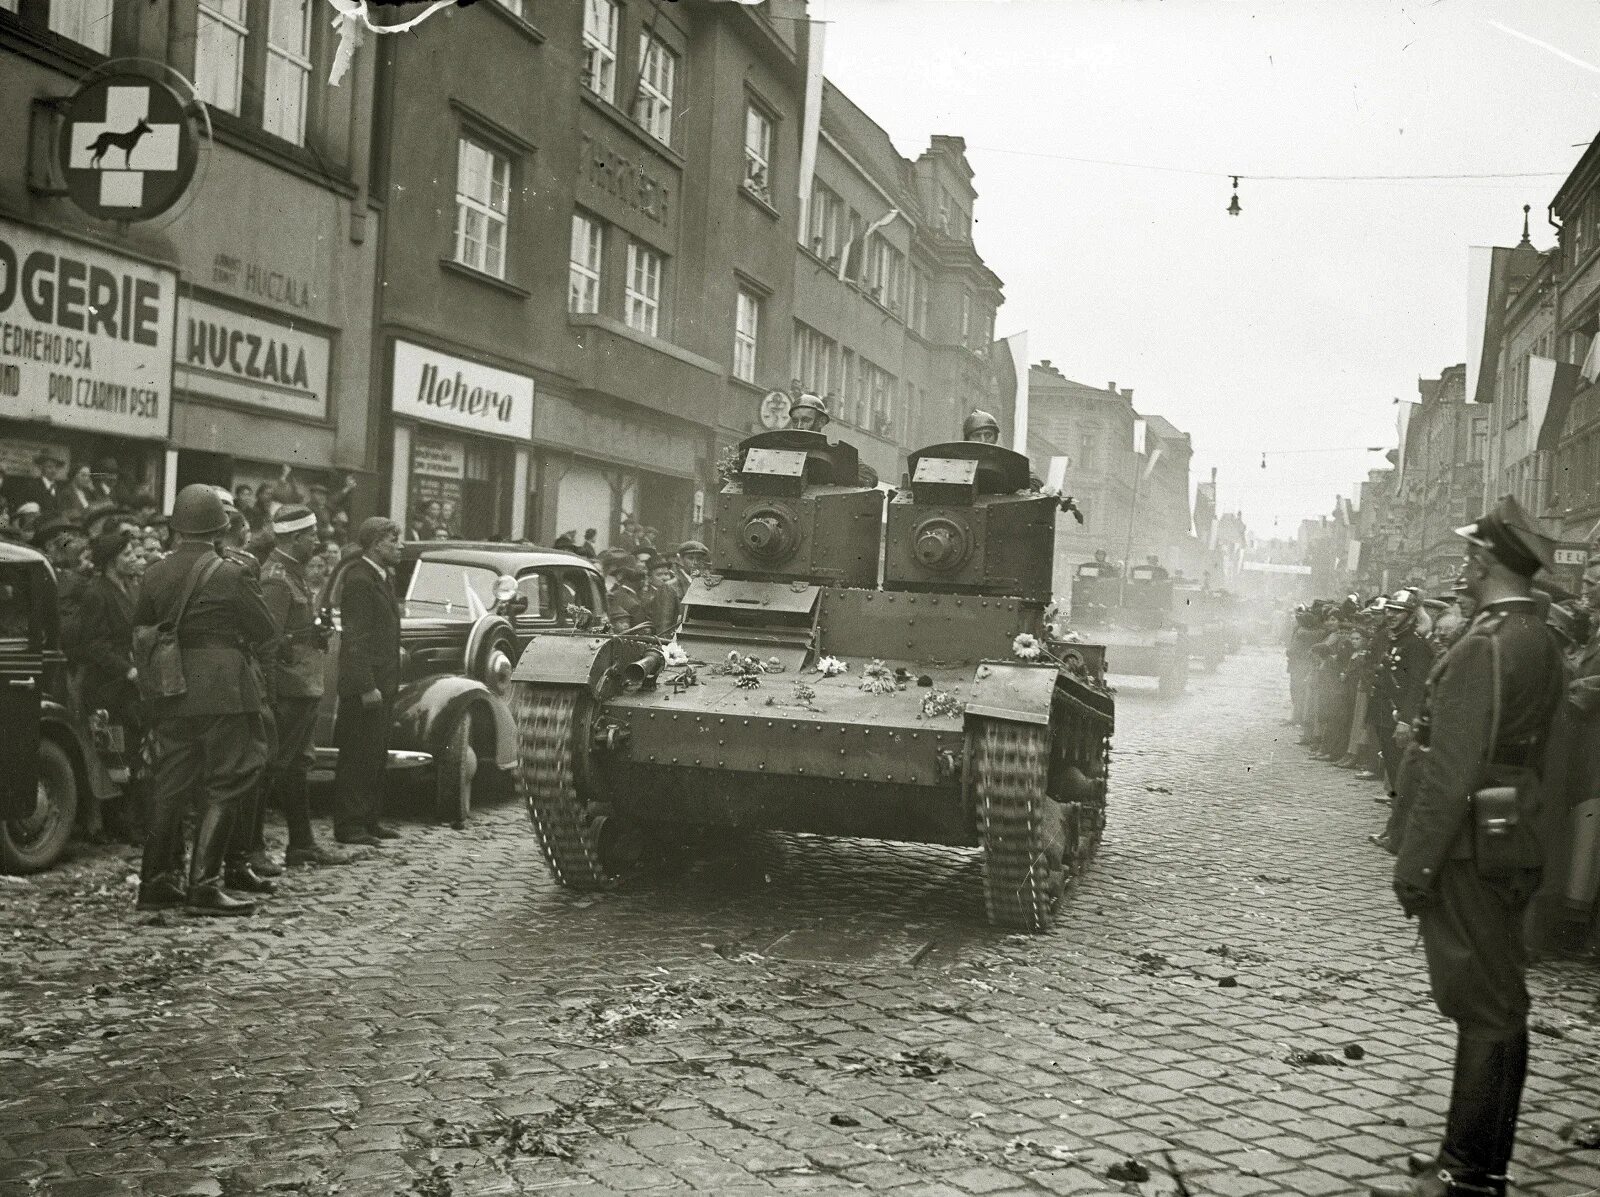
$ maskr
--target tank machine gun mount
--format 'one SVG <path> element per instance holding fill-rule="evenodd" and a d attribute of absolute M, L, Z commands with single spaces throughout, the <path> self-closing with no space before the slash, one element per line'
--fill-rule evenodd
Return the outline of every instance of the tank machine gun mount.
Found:
<path fill-rule="evenodd" d="M 981 847 L 986 913 L 999 925 L 1040 932 L 1052 926 L 1064 894 L 1097 849 L 1104 825 L 1113 703 L 1100 681 L 1100 657 L 1085 645 L 1074 670 L 1050 659 L 1041 616 L 1049 598 L 1056 499 L 1028 492 L 1027 459 L 998 447 L 960 441 L 912 454 L 910 487 L 887 502 L 884 491 L 860 485 L 856 451 L 818 433 L 783 430 L 742 441 L 715 507 L 714 574 L 695 581 L 685 597 L 685 619 L 669 655 L 690 664 L 667 666 L 668 648 L 646 639 L 555 631 L 530 642 L 513 674 L 525 794 L 544 855 L 562 884 L 586 890 L 612 885 L 644 843 L 708 829 L 770 829 Z"/>

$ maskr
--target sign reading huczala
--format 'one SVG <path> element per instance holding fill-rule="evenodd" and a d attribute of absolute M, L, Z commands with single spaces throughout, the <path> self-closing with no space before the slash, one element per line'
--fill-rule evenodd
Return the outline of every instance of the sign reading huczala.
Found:
<path fill-rule="evenodd" d="M 391 403 L 394 413 L 425 422 L 491 436 L 524 440 L 532 436 L 534 379 L 401 340 L 395 341 Z"/>
<path fill-rule="evenodd" d="M 319 420 L 327 419 L 330 352 L 329 337 L 226 309 L 200 300 L 181 298 L 178 305 L 178 351 L 175 384 L 185 391 Z"/>
<path fill-rule="evenodd" d="M 146 439 L 165 439 L 169 436 L 176 281 L 175 273 L 9 222 L 0 220 L 0 416 Z"/>

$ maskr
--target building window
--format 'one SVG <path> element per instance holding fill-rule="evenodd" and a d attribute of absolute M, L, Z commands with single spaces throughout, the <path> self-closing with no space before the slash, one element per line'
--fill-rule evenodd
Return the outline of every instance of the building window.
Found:
<path fill-rule="evenodd" d="M 614 102 L 619 16 L 619 9 L 614 0 L 584 0 L 584 20 L 582 38 L 584 53 L 583 84 L 592 92 L 609 102 Z"/>
<path fill-rule="evenodd" d="M 637 242 L 630 242 L 628 250 L 627 277 L 625 292 L 625 319 L 630 327 L 653 336 L 658 336 L 662 269 L 662 258 L 659 253 Z"/>
<path fill-rule="evenodd" d="M 903 298 L 904 255 L 879 234 L 874 234 L 870 241 L 867 254 L 866 282 L 875 299 L 897 314 L 901 313 Z"/>
<path fill-rule="evenodd" d="M 510 163 L 505 157 L 467 138 L 459 140 L 458 164 L 456 238 L 456 261 L 497 278 L 504 278 Z"/>
<path fill-rule="evenodd" d="M 744 186 L 765 201 L 770 202 L 771 194 L 770 166 L 772 147 L 773 123 L 770 117 L 753 103 L 747 103 L 744 138 L 744 159 L 745 165 Z"/>
<path fill-rule="evenodd" d="M 579 213 L 575 213 L 572 222 L 569 268 L 569 311 L 577 313 L 590 313 L 599 311 L 603 242 L 603 225 Z"/>
<path fill-rule="evenodd" d="M 907 300 L 907 323 L 920 335 L 927 336 L 929 324 L 929 312 L 931 300 L 931 287 L 927 274 L 918 267 L 912 266 L 909 273 L 909 292 Z"/>
<path fill-rule="evenodd" d="M 50 30 L 101 54 L 108 54 L 110 49 L 112 18 L 112 0 L 50 0 L 48 22 Z M 14 13 L 19 9 L 15 0 L 11 0 L 3 6 Z"/>
<path fill-rule="evenodd" d="M 844 205 L 839 196 L 823 183 L 814 181 L 809 217 L 810 226 L 809 233 L 811 251 L 823 260 L 835 260 L 840 252 L 840 235 L 844 220 Z"/>
<path fill-rule="evenodd" d="M 755 383 L 759 323 L 760 301 L 757 296 L 741 288 L 737 291 L 736 300 L 733 370 L 736 377 L 747 382 Z"/>
<path fill-rule="evenodd" d="M 269 17 L 263 126 L 266 131 L 295 144 L 303 144 L 305 136 L 305 115 L 308 79 L 311 72 L 309 0 L 271 0 Z"/>
<path fill-rule="evenodd" d="M 248 30 L 246 23 L 246 0 L 204 0 L 198 7 L 195 78 L 196 89 L 200 99 L 211 106 L 237 115 L 240 109 L 245 46 Z"/>
<path fill-rule="evenodd" d="M 806 391 L 823 396 L 843 385 L 836 370 L 838 347 L 834 342 L 800 321 L 795 321 L 792 348 L 791 377 L 799 380 Z"/>
<path fill-rule="evenodd" d="M 1080 436 L 1080 452 L 1079 459 L 1075 464 L 1078 468 L 1086 470 L 1093 470 L 1098 468 L 1098 437 L 1091 433 L 1085 433 Z"/>
<path fill-rule="evenodd" d="M 640 76 L 635 118 L 642 127 L 659 141 L 670 145 L 676 65 L 676 55 L 663 41 L 645 31 L 640 38 Z"/>

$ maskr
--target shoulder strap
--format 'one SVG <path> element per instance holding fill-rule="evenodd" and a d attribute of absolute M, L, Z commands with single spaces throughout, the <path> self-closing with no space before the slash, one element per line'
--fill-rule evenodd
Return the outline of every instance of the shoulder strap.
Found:
<path fill-rule="evenodd" d="M 222 565 L 222 558 L 214 553 L 209 559 L 202 557 L 191 571 L 185 584 L 185 588 L 171 617 L 170 621 L 176 630 L 195 592 Z"/>
<path fill-rule="evenodd" d="M 1487 757 L 1493 759 L 1496 750 L 1501 722 L 1502 706 L 1501 681 L 1501 647 L 1497 636 L 1491 631 L 1488 636 L 1491 662 L 1491 726 L 1487 744 Z"/>

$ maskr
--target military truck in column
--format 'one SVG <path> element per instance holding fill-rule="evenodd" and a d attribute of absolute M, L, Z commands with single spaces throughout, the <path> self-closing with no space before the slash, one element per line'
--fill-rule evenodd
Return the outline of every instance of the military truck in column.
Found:
<path fill-rule="evenodd" d="M 1064 894 L 1095 853 L 1103 833 L 1114 708 L 1096 646 L 1051 642 L 1042 619 L 1049 600 L 1057 498 L 1031 491 L 1026 457 L 975 441 L 935 445 L 910 455 L 908 485 L 895 494 L 860 485 L 856 450 L 813 432 L 786 430 L 755 435 L 740 444 L 715 508 L 714 572 L 691 585 L 675 640 L 556 631 L 534 635 L 513 672 L 513 707 L 520 729 L 521 775 L 533 826 L 551 870 L 565 886 L 587 891 L 610 886 L 644 844 L 675 839 L 690 829 L 764 829 L 980 847 L 987 915 L 996 925 L 1036 932 L 1052 927 Z"/>

